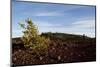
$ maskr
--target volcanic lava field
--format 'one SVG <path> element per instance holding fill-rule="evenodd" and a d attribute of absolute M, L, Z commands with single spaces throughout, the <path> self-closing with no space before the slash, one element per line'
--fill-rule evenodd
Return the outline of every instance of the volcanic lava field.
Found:
<path fill-rule="evenodd" d="M 46 33 L 39 35 L 42 36 L 48 37 L 50 38 L 50 42 L 47 52 L 48 53 L 44 55 L 39 57 L 35 56 L 32 52 L 34 50 L 30 49 L 27 49 L 25 48 L 23 43 L 20 36 L 20 38 L 12 38 L 12 56 L 11 54 L 12 58 L 12 65 L 16 66 L 19 65 L 35 65 L 50 64 L 66 63 L 82 62 L 85 62 L 96 61 L 96 38 L 91 38 L 86 36 L 80 35 L 69 34 L 59 33 L 53 33 L 50 35 L 49 35 Z"/>

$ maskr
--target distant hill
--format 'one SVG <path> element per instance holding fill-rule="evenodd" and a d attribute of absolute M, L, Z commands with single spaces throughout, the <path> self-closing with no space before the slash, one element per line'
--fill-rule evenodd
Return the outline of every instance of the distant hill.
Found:
<path fill-rule="evenodd" d="M 88 40 L 86 39 L 90 40 L 93 39 L 91 40 L 95 40 L 95 38 L 91 38 L 84 35 L 78 35 L 72 34 L 60 33 L 56 33 L 46 32 L 48 33 L 43 33 L 39 36 L 43 36 L 48 37 L 51 39 L 56 39 L 69 40 L 81 40 L 83 39 Z M 16 37 L 18 38 L 12 38 L 12 42 L 13 44 L 17 44 L 22 43 L 21 37 Z"/>
<path fill-rule="evenodd" d="M 90 37 L 83 35 L 70 34 L 62 33 L 53 33 L 49 32 L 47 33 L 42 33 L 41 36 L 44 36 L 52 38 L 59 38 L 68 39 L 72 39 L 70 40 L 77 39 L 75 40 L 80 39 L 85 39 L 83 38 L 88 39 L 92 39 Z"/>
<path fill-rule="evenodd" d="M 49 32 L 45 33 L 42 33 L 40 36 L 48 37 L 52 40 L 60 39 L 61 40 L 66 40 L 70 41 L 69 40 L 74 41 L 78 40 L 76 41 L 81 41 L 86 40 L 84 41 L 89 41 L 93 40 L 94 42 L 95 38 L 91 38 L 84 35 L 77 35 L 73 34 L 59 33 L 54 33 Z M 12 44 L 23 44 L 22 39 L 21 41 L 21 37 L 16 37 L 18 38 L 12 38 Z"/>
<path fill-rule="evenodd" d="M 12 43 L 17 44 L 22 43 L 21 37 L 16 37 L 18 38 L 12 38 Z"/>

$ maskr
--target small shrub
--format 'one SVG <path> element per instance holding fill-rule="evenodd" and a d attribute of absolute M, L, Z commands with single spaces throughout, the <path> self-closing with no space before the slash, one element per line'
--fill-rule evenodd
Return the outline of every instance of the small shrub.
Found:
<path fill-rule="evenodd" d="M 49 42 L 49 38 L 44 38 L 46 37 L 41 36 L 38 34 L 38 30 L 35 24 L 34 25 L 31 19 L 27 19 L 29 20 L 26 20 L 26 24 L 21 24 L 20 22 L 20 26 L 25 30 L 23 32 L 24 34 L 22 38 L 22 40 L 26 49 L 27 48 L 33 49 L 33 54 L 34 54 L 39 57 L 40 56 L 45 55 L 47 52 Z"/>

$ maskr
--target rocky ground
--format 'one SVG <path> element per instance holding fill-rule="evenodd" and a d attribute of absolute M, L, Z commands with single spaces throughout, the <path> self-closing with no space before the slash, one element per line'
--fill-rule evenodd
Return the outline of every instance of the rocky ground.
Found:
<path fill-rule="evenodd" d="M 55 41 L 53 40 L 50 45 L 48 49 L 48 53 L 44 56 L 37 57 L 33 55 L 31 51 L 33 50 L 29 49 L 23 49 L 25 48 L 21 49 L 18 49 L 14 48 L 12 52 L 12 65 L 33 65 L 48 64 L 64 63 L 80 62 L 92 61 L 96 61 L 96 46 L 95 42 L 79 42 L 73 43 L 75 42 L 71 42 L 63 41 L 65 42 L 55 40 Z"/>

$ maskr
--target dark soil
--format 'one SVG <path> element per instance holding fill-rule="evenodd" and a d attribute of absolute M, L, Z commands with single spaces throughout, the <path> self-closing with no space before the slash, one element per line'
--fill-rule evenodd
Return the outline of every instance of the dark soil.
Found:
<path fill-rule="evenodd" d="M 51 41 L 50 45 L 49 43 L 48 53 L 46 55 L 38 57 L 33 54 L 32 55 L 32 51 L 33 50 L 24 48 L 23 43 L 20 42 L 16 44 L 15 43 L 11 44 L 13 45 L 12 48 L 13 48 L 12 51 L 12 65 L 16 66 L 19 65 L 34 65 L 47 64 L 51 64 L 66 63 L 81 62 L 82 62 L 96 61 L 96 42 L 95 38 L 81 39 L 82 38 L 78 39 L 76 39 L 75 36 L 73 40 L 67 39 L 52 38 Z M 14 39 L 17 40 L 21 40 L 19 39 Z"/>
<path fill-rule="evenodd" d="M 48 49 L 48 54 L 44 56 L 39 57 L 35 57 L 31 52 L 33 50 L 27 49 L 14 49 L 12 55 L 12 61 L 14 65 L 29 65 L 33 64 L 31 65 L 45 64 L 49 64 L 64 63 L 79 62 L 91 61 L 95 61 L 96 59 L 96 45 L 94 44 L 90 44 L 84 45 L 86 44 L 81 44 L 80 46 L 77 44 L 70 43 L 72 44 L 66 43 L 62 44 L 58 43 L 52 43 Z"/>

